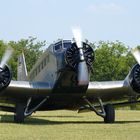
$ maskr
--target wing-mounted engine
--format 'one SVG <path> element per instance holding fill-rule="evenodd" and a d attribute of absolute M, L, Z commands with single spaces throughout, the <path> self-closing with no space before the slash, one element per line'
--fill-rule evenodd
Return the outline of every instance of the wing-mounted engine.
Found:
<path fill-rule="evenodd" d="M 140 92 L 140 65 L 138 64 L 134 65 L 134 66 L 131 71 L 129 76 L 129 80 L 130 84 L 134 91 L 138 92 L 139 94 Z"/>
<path fill-rule="evenodd" d="M 6 88 L 9 84 L 11 80 L 12 76 L 11 72 L 8 66 L 6 65 L 7 63 L 10 59 L 12 55 L 13 51 L 14 50 L 10 47 L 8 47 L 5 52 L 0 63 L 0 91 Z"/>
<path fill-rule="evenodd" d="M 9 84 L 11 80 L 12 76 L 11 72 L 8 66 L 6 65 L 2 68 L 0 68 L 0 91 L 5 89 Z"/>

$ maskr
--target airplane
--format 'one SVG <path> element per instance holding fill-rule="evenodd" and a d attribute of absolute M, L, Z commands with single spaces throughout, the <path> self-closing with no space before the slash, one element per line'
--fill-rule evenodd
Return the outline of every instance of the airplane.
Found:
<path fill-rule="evenodd" d="M 12 80 L 12 74 L 11 70 L 7 64 L 13 51 L 10 47 L 7 49 L 1 61 L 0 66 L 0 110 L 14 113 L 14 123 L 23 123 L 26 117 L 31 116 L 33 112 L 40 111 L 59 110 L 63 109 L 72 110 L 76 110 L 80 113 L 87 111 L 91 111 L 95 112 L 98 116 L 102 117 L 105 123 L 115 123 L 115 106 L 124 106 L 133 103 L 139 102 L 140 90 L 140 54 L 137 48 L 133 49 L 132 53 L 139 64 L 134 65 L 125 79 L 121 81 L 106 81 L 100 82 L 96 81 L 92 82 L 89 81 L 90 74 L 92 70 L 92 64 L 94 60 L 94 51 L 90 45 L 86 42 L 83 42 L 81 32 L 79 29 L 73 29 L 74 40 L 59 40 L 51 44 L 42 55 L 35 64 L 32 69 L 28 74 L 25 59 L 24 54 L 20 55 L 18 62 L 18 75 L 17 81 Z"/>

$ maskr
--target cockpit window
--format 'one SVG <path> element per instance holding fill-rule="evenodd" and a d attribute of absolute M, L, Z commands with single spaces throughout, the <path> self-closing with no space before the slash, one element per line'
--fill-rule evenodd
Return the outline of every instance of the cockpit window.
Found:
<path fill-rule="evenodd" d="M 56 44 L 54 47 L 55 51 L 61 50 L 62 46 L 62 44 Z"/>
<path fill-rule="evenodd" d="M 70 48 L 71 46 L 71 42 L 65 42 L 63 45 L 64 48 Z"/>

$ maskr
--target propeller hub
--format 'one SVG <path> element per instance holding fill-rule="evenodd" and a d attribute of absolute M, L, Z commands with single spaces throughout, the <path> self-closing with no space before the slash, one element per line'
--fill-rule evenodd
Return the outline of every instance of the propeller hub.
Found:
<path fill-rule="evenodd" d="M 85 60 L 83 50 L 81 47 L 79 50 L 79 53 L 80 61 L 84 61 Z"/>
<path fill-rule="evenodd" d="M 76 28 L 71 31 L 73 31 L 73 35 L 75 40 L 76 46 L 78 50 L 79 54 L 80 61 L 77 65 L 78 82 L 78 85 L 81 86 L 86 86 L 86 88 L 89 82 L 89 72 L 88 67 L 86 62 L 87 62 L 84 56 L 85 52 L 84 51 L 84 46 L 82 41 L 82 37 L 81 30 L 77 28 Z"/>

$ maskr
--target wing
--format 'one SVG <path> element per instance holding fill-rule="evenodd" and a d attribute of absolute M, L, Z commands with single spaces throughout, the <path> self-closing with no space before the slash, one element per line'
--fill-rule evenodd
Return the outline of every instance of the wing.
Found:
<path fill-rule="evenodd" d="M 98 82 L 90 82 L 88 87 L 87 92 L 86 94 L 88 98 L 99 98 L 99 97 L 105 101 L 114 100 L 120 99 L 124 98 L 123 99 L 129 95 L 129 91 L 130 87 L 128 83 L 128 81 L 127 83 L 124 79 L 124 81 L 114 81 Z"/>
<path fill-rule="evenodd" d="M 124 81 L 116 81 L 98 82 L 90 82 L 88 88 L 87 92 L 87 96 L 93 98 L 97 98 L 99 97 L 106 101 L 121 99 L 125 100 L 125 98 L 130 99 L 131 97 L 137 99 L 140 97 L 140 65 L 138 64 L 137 64 L 132 68 L 127 76 Z"/>
<path fill-rule="evenodd" d="M 52 87 L 51 83 L 47 82 L 36 82 L 20 81 L 11 81 L 11 82 L 7 88 L 2 92 L 4 95 L 5 96 L 8 98 L 21 99 L 28 99 L 30 97 L 38 97 L 40 98 L 45 97 L 49 95 L 51 93 L 53 85 Z"/>

